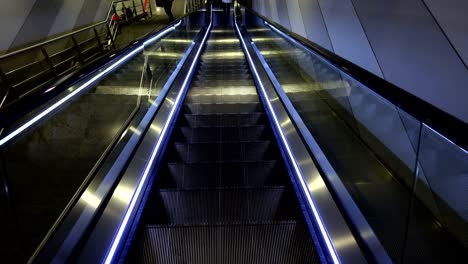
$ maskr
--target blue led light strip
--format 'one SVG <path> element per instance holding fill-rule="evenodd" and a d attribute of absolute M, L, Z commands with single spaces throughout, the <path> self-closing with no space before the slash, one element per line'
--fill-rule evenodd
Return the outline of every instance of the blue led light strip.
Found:
<path fill-rule="evenodd" d="M 174 117 L 174 113 L 181 101 L 182 96 L 188 88 L 188 83 L 198 61 L 200 54 L 205 43 L 212 26 L 212 18 L 197 52 L 186 76 L 169 115 L 155 146 L 143 174 L 133 195 L 124 217 L 114 238 L 110 249 L 105 259 L 104 264 L 112 263 L 114 257 L 117 249 L 121 242 L 123 234 L 127 228 L 131 216 L 140 197 L 140 196 L 156 157 L 159 152 L 163 142 L 165 141 L 166 135 L 168 128 Z"/>
<path fill-rule="evenodd" d="M 127 60 L 143 50 L 145 46 L 159 39 L 170 31 L 174 30 L 181 25 L 182 21 L 181 19 L 177 24 L 162 31 L 155 36 L 148 40 L 144 42 L 134 50 L 92 78 L 58 101 L 25 123 L 0 140 L 0 146 L 2 146 L 21 133 L 39 121 L 53 111 L 68 101 L 82 91 L 87 88 L 96 81 L 119 66 Z M 48 91 L 52 90 L 55 87 L 51 87 Z"/>
<path fill-rule="evenodd" d="M 329 253 L 334 263 L 340 263 L 337 255 L 319 212 L 312 198 L 309 190 L 304 180 L 302 173 L 292 152 L 288 142 L 281 128 L 280 124 L 278 120 L 275 112 L 269 100 L 265 89 L 261 81 L 259 75 L 249 51 L 248 52 L 247 46 L 239 28 L 235 20 L 235 25 L 243 46 L 253 72 L 257 79 L 266 103 L 273 119 L 276 127 L 281 137 L 282 142 L 285 147 L 290 160 L 299 179 L 303 190 L 307 198 L 308 203 L 313 213 L 314 218 L 318 226 L 323 239 L 325 242 Z"/>

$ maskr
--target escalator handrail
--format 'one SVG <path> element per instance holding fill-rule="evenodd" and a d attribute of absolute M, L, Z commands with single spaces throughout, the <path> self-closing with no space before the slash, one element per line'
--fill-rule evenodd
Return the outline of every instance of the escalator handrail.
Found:
<path fill-rule="evenodd" d="M 277 23 L 249 8 L 245 9 L 257 16 L 309 50 L 327 61 L 340 70 L 364 85 L 396 106 L 428 126 L 437 131 L 449 140 L 465 150 L 468 150 L 468 124 L 454 116 L 421 99 L 398 86 L 337 55 L 329 51 L 315 43 L 287 29 L 283 26 Z"/>
<path fill-rule="evenodd" d="M 174 26 L 180 21 L 198 11 L 198 10 L 188 13 L 162 28 L 151 32 L 132 42 L 123 48 L 109 52 L 95 60 L 64 76 L 51 84 L 40 89 L 35 90 L 19 98 L 0 109 L 0 129 L 4 128 L 19 120 L 24 116 L 40 106 L 48 102 L 72 86 L 89 77 L 108 65 L 117 61 L 130 53 L 139 47 L 141 43 L 150 39 L 160 33 Z M 4 137 L 3 135 L 0 140 Z"/>

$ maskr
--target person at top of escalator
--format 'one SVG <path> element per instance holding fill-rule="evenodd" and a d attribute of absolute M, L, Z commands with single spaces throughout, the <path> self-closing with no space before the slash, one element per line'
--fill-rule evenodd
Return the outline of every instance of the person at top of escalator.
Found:
<path fill-rule="evenodd" d="M 225 11 L 227 10 L 229 11 L 230 6 L 233 2 L 233 0 L 222 0 L 223 4 L 224 2 Z"/>
<path fill-rule="evenodd" d="M 174 0 L 156 0 L 156 6 L 165 8 L 164 9 L 166 14 L 168 15 L 169 19 L 169 23 L 173 21 L 174 19 L 174 17 L 172 13 L 172 5 Z"/>
<path fill-rule="evenodd" d="M 222 0 L 222 1 L 224 5 L 225 24 L 227 26 L 229 23 L 230 17 L 230 13 L 231 5 L 233 1 L 234 0 Z"/>
<path fill-rule="evenodd" d="M 132 18 L 134 16 L 134 12 L 133 11 L 130 7 L 126 7 L 125 9 L 125 13 L 127 17 L 127 19 Z"/>

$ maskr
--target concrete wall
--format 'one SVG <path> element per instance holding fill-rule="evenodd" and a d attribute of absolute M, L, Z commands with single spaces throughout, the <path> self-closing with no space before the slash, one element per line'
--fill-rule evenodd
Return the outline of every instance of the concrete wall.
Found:
<path fill-rule="evenodd" d="M 463 0 L 322 0 L 253 0 L 253 9 L 270 18 L 299 34 L 397 85 L 415 95 L 468 123 L 468 109 L 465 102 L 468 97 L 468 36 L 466 29 L 468 25 L 468 2 Z M 271 10 L 276 7 L 276 11 Z"/>
<path fill-rule="evenodd" d="M 26 45 L 29 43 L 44 39 L 50 36 L 75 29 L 104 19 L 108 9 L 112 0 L 17 0 L 13 1 L 7 0 L 0 0 L 0 6 L 2 7 L 0 19 L 0 51 L 4 52 L 19 47 Z"/>
<path fill-rule="evenodd" d="M 468 64 L 468 33 L 467 29 L 468 23 L 468 18 L 467 14 L 468 8 L 468 1 L 460 0 L 423 0 L 429 10 L 435 18 L 454 47 L 462 58 L 465 64 Z"/>
<path fill-rule="evenodd" d="M 0 0 L 0 4 L 2 8 L 0 19 L 0 51 L 8 49 L 23 25 L 35 2 L 35 0 L 15 0 L 17 1 Z"/>

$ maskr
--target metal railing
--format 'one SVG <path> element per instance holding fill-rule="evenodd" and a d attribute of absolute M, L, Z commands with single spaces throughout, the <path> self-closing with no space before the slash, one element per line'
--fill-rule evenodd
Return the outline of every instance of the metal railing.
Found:
<path fill-rule="evenodd" d="M 105 21 L 100 22 L 46 41 L 0 56 L 0 108 L 9 103 L 32 91 L 50 84 L 52 80 L 63 76 L 80 66 L 92 60 L 105 53 L 113 44 L 113 40 L 108 38 L 109 34 L 109 29 Z"/>
<path fill-rule="evenodd" d="M 105 20 L 55 38 L 0 56 L 0 108 L 33 91 L 47 86 L 53 81 L 71 72 L 80 66 L 98 57 L 108 51 L 111 47 L 115 48 L 114 41 L 119 31 L 119 26 L 124 23 L 128 23 L 135 20 L 149 16 L 146 9 L 147 5 L 149 10 L 149 15 L 152 15 L 152 10 L 148 0 L 120 0 L 112 2 Z"/>
<path fill-rule="evenodd" d="M 112 2 L 107 14 L 105 21 L 108 24 L 110 33 L 112 37 L 112 40 L 114 40 L 118 34 L 120 26 L 124 23 L 128 23 L 132 21 L 140 19 L 148 16 L 152 16 L 152 9 L 151 4 L 145 4 L 145 0 L 118 0 Z M 146 6 L 148 6 L 149 12 L 146 11 Z"/>

